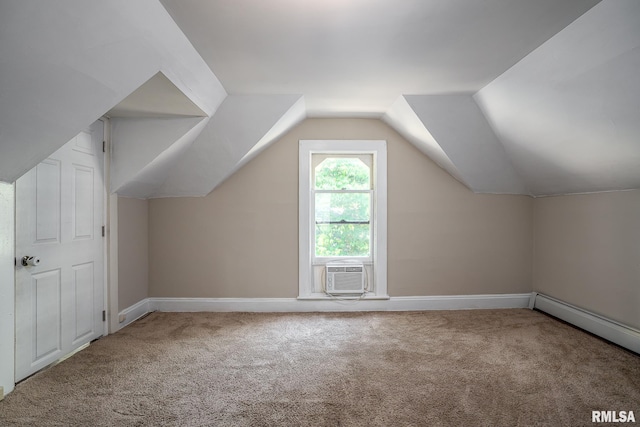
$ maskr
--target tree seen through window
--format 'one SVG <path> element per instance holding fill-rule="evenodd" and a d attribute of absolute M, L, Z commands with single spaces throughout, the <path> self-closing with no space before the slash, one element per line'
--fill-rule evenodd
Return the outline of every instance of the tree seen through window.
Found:
<path fill-rule="evenodd" d="M 371 169 L 360 157 L 355 156 L 326 157 L 314 170 L 315 232 L 315 256 L 320 257 L 366 257 L 371 255 L 371 200 L 372 196 Z"/>

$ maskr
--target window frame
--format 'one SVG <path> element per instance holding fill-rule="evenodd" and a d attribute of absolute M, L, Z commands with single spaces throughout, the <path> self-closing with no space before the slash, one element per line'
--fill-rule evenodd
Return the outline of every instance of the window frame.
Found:
<path fill-rule="evenodd" d="M 327 261 L 341 259 L 360 260 L 373 271 L 369 280 L 373 282 L 373 289 L 357 299 L 388 299 L 387 288 L 387 153 L 385 140 L 299 140 L 299 299 L 332 299 L 327 294 L 314 291 L 314 266 L 326 264 Z M 361 154 L 371 154 L 373 158 L 372 173 L 372 192 L 370 217 L 372 238 L 369 257 L 315 257 L 315 193 L 323 190 L 315 190 L 313 186 L 313 170 L 312 154 L 356 155 Z"/>

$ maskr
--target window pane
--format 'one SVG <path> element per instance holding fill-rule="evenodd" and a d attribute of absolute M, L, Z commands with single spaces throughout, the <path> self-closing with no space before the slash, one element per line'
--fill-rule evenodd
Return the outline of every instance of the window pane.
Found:
<path fill-rule="evenodd" d="M 315 228 L 315 255 L 319 257 L 360 256 L 370 256 L 370 224 L 317 224 Z"/>
<path fill-rule="evenodd" d="M 370 256 L 370 205 L 371 193 L 315 193 L 315 217 L 316 225 L 315 230 L 316 256 L 325 256 L 329 257 L 340 256 Z"/>
<path fill-rule="evenodd" d="M 315 219 L 316 223 L 354 222 L 370 222 L 370 203 L 371 193 L 315 193 Z"/>
<path fill-rule="evenodd" d="M 330 157 L 321 162 L 315 169 L 314 180 L 316 189 L 327 190 L 367 190 L 371 189 L 371 169 L 363 161 L 356 157 Z"/>

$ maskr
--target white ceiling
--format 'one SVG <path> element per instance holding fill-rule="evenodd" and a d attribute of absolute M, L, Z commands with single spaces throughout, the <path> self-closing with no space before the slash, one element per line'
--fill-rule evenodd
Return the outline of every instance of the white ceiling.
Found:
<path fill-rule="evenodd" d="M 605 0 L 478 92 L 475 97 L 508 153 L 513 164 L 534 195 L 542 195 L 606 191 L 640 188 L 640 0 Z"/>
<path fill-rule="evenodd" d="M 227 94 L 219 82 L 160 3 L 156 0 L 111 0 L 107 2 L 96 0 L 58 0 L 54 2 L 38 0 L 0 1 L 0 181 L 13 182 L 107 112 L 160 71 L 202 111 L 209 115 L 214 113 Z"/>
<path fill-rule="evenodd" d="M 287 93 L 304 95 L 308 116 L 382 116 L 401 94 L 439 94 L 457 92 L 476 92 L 592 7 L 599 0 L 404 0 L 400 1 L 384 0 L 160 0 L 230 94 L 258 94 Z"/>
<path fill-rule="evenodd" d="M 640 188 L 640 27 L 640 0 L 335 0 L 113 0 L 59 1 L 25 0 L 0 3 L 0 180 L 11 182 L 106 112 L 114 118 L 113 191 L 132 197 L 203 196 L 305 117 L 373 117 L 382 119 L 469 188 L 477 192 L 543 195 Z"/>

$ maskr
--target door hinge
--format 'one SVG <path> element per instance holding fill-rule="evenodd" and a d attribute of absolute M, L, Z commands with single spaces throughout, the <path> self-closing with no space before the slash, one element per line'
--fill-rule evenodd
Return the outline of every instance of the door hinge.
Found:
<path fill-rule="evenodd" d="M 102 150 L 104 154 L 106 151 L 106 141 L 103 141 L 102 146 Z"/>
<path fill-rule="evenodd" d="M 102 312 L 102 320 L 103 322 L 106 321 L 106 312 L 104 309 Z"/>
<path fill-rule="evenodd" d="M 102 226 L 102 237 L 105 237 L 105 226 Z"/>

